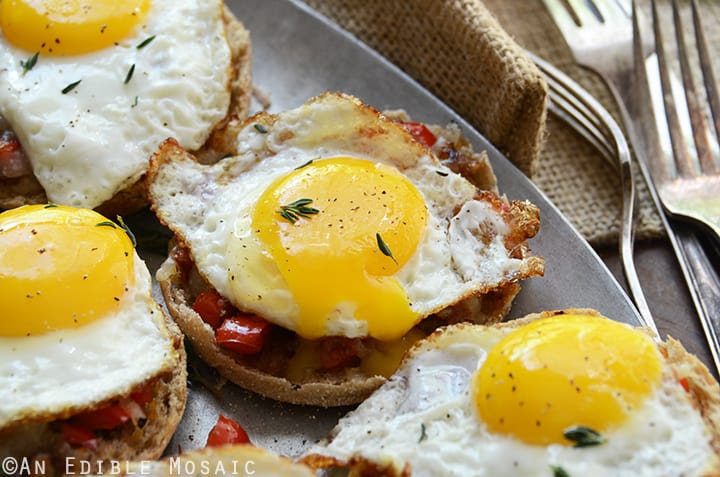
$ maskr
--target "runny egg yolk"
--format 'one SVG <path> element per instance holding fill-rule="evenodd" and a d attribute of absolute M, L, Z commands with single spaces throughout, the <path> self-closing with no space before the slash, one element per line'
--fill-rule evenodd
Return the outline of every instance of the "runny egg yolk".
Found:
<path fill-rule="evenodd" d="M 423 197 L 413 184 L 395 168 L 362 159 L 340 157 L 311 162 L 273 183 L 262 195 L 253 214 L 253 230 L 275 260 L 299 308 L 298 334 L 309 339 L 325 336 L 327 323 L 338 315 L 337 310 L 353 311 L 356 319 L 366 321 L 369 335 L 382 340 L 400 339 L 416 322 L 419 315 L 412 310 L 402 286 L 393 275 L 412 257 L 423 235 L 427 220 L 427 210 Z M 316 209 L 318 213 L 300 215 L 294 223 L 281 211 L 294 212 L 286 207 L 300 199 L 310 199 L 309 207 Z"/>
<path fill-rule="evenodd" d="M 634 410 L 638 409 L 659 384 L 661 376 L 661 358 L 656 346 L 650 337 L 623 324 L 601 317 L 574 315 L 560 315 L 533 322 L 510 333 L 491 349 L 486 360 L 473 378 L 472 395 L 479 416 L 491 432 L 512 436 L 528 444 L 545 445 L 555 443 L 569 445 L 575 444 L 563 436 L 564 432 L 574 426 L 583 426 L 601 433 L 622 424 Z"/>
<path fill-rule="evenodd" d="M 150 7 L 151 0 L 96 0 L 92 1 L 72 0 L 3 0 L 0 4 L 0 23 L 5 38 L 12 44 L 29 52 L 39 52 L 43 55 L 70 55 L 87 53 L 108 47 L 128 36 L 147 13 Z"/>
<path fill-rule="evenodd" d="M 124 230 L 92 210 L 50 205 L 36 205 L 17 208 L 0 214 L 0 330 L 0 336 L 11 337 L 37 335 L 61 329 L 79 327 L 119 309 L 128 290 L 134 283 L 134 252 L 132 242 Z"/>

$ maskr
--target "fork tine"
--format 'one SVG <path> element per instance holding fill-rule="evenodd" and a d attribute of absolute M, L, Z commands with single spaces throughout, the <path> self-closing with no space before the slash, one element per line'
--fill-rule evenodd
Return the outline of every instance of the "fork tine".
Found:
<path fill-rule="evenodd" d="M 697 95 L 694 83 L 692 77 L 687 47 L 684 35 L 684 30 L 678 7 L 676 0 L 672 0 L 673 19 L 675 27 L 675 33 L 678 49 L 678 55 L 688 111 L 690 116 L 691 127 L 698 158 L 701 168 L 705 172 L 710 173 L 716 170 L 711 153 L 709 141 L 707 135 L 707 125 Z"/>
<path fill-rule="evenodd" d="M 590 7 L 586 0 L 564 0 L 576 19 L 578 19 L 581 26 L 584 25 L 601 22 L 603 20 L 597 17 Z"/>
<path fill-rule="evenodd" d="M 704 81 L 707 97 L 718 143 L 720 144 L 720 95 L 718 91 L 717 81 L 715 79 L 711 62 L 708 48 L 700 18 L 698 6 L 696 0 L 692 0 L 691 4 L 692 10 L 696 41 L 700 62 L 702 74 Z M 715 163 L 713 165 L 717 171 Z"/>
<path fill-rule="evenodd" d="M 655 49 L 657 57 L 664 106 L 673 153 L 679 174 L 685 176 L 693 176 L 694 174 L 692 161 L 687 148 L 682 132 L 678 113 L 672 91 L 667 55 L 664 45 L 662 29 L 661 28 L 656 2 L 655 0 L 651 0 L 652 20 L 655 39 Z"/>
<path fill-rule="evenodd" d="M 599 13 L 602 17 L 604 22 L 612 22 L 616 20 L 626 20 L 630 17 L 631 13 L 626 4 L 617 0 L 588 0 Z"/>

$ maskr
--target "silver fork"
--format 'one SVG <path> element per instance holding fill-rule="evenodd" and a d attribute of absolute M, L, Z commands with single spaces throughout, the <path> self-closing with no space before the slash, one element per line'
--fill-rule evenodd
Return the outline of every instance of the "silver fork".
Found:
<path fill-rule="evenodd" d="M 670 56 L 659 19 L 658 10 L 655 0 L 651 0 L 653 48 L 649 56 L 641 40 L 643 31 L 638 21 L 637 8 L 633 7 L 634 51 L 637 91 L 645 110 L 638 113 L 643 129 L 646 150 L 652 159 L 647 164 L 659 200 L 668 213 L 700 222 L 714 231 L 716 239 L 720 238 L 720 170 L 718 163 L 720 139 L 720 100 L 701 23 L 699 10 L 696 0 L 691 1 L 695 45 L 699 68 L 698 74 L 702 77 L 708 106 L 707 114 L 714 124 L 714 133 L 707 124 L 693 80 L 693 71 L 690 65 L 691 50 L 687 47 L 682 19 L 676 0 L 671 0 L 677 56 L 682 83 L 673 75 Z M 701 318 L 701 323 L 717 367 L 720 371 L 720 341 L 718 337 L 720 314 L 720 290 L 716 285 L 719 280 L 699 242 L 685 230 L 676 232 L 676 237 L 685 237 L 680 244 L 680 253 L 691 267 L 686 276 L 697 292 L 691 295 Z M 669 149 L 661 145 L 670 142 Z"/>
<path fill-rule="evenodd" d="M 709 130 L 701 104 L 702 99 L 696 90 L 690 60 L 691 51 L 688 47 L 684 34 L 684 28 L 677 2 L 671 1 L 677 53 L 673 61 L 666 45 L 666 38 L 658 18 L 658 8 L 654 0 L 651 4 L 655 57 L 657 61 L 660 92 L 652 98 L 656 118 L 666 118 L 666 122 L 657 124 L 659 135 L 670 138 L 671 152 L 662 148 L 650 157 L 658 159 L 648 164 L 660 198 L 665 208 L 670 214 L 694 220 L 711 229 L 720 240 L 720 165 L 716 160 L 720 138 L 720 99 L 701 23 L 697 2 L 692 0 L 691 5 L 696 51 L 700 67 L 698 73 L 703 79 L 705 94 L 709 108 L 708 113 L 714 124 L 714 132 Z M 673 94 L 673 64 L 678 65 L 685 95 Z M 646 74 L 645 62 L 641 56 L 638 72 L 644 84 L 653 85 Z"/>
<path fill-rule="evenodd" d="M 606 83 L 616 102 L 626 131 L 638 159 L 637 163 L 650 192 L 651 197 L 658 211 L 682 272 L 695 308 L 705 333 L 716 368 L 720 371 L 720 346 L 709 314 L 716 302 L 714 296 L 705 297 L 707 289 L 696 287 L 700 277 L 707 276 L 715 273 L 707 260 L 703 260 L 696 239 L 692 234 L 678 233 L 673 229 L 664 213 L 648 169 L 645 152 L 628 109 L 635 104 L 633 49 L 643 47 L 642 37 L 637 34 L 637 43 L 633 41 L 635 27 L 639 28 L 640 21 L 633 4 L 628 0 L 543 0 L 548 10 L 561 31 L 577 62 L 599 74 Z"/>
<path fill-rule="evenodd" d="M 631 168 L 631 158 L 627 142 L 620 128 L 608 111 L 588 92 L 568 76 L 547 62 L 529 52 L 526 52 L 544 74 L 550 93 L 550 101 L 549 106 L 552 112 L 569 124 L 596 148 L 611 164 L 619 169 L 623 199 L 620 241 L 620 250 L 625 278 L 644 325 L 659 336 L 657 328 L 649 308 L 636 271 L 633 255 L 634 208 L 636 197 L 636 187 Z"/>

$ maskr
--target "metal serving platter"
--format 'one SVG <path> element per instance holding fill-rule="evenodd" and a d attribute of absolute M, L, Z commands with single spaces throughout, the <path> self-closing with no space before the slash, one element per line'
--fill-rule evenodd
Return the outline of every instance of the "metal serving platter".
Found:
<path fill-rule="evenodd" d="M 458 122 L 477 150 L 487 150 L 499 182 L 500 189 L 511 199 L 529 199 L 541 208 L 541 231 L 530 243 L 533 252 L 546 257 L 546 273 L 544 277 L 526 280 L 509 316 L 515 318 L 531 312 L 570 307 L 592 307 L 615 319 L 636 325 L 640 322 L 635 308 L 609 271 L 588 244 L 540 191 L 498 151 L 460 117 L 409 77 L 366 46 L 300 2 L 289 0 L 228 0 L 228 5 L 251 32 L 254 63 L 254 84 L 270 94 L 272 113 L 298 106 L 309 98 L 327 90 L 350 93 L 379 109 L 405 109 L 415 120 L 444 124 L 452 120 Z M 217 392 L 211 392 L 208 387 L 191 382 L 186 413 L 166 452 L 168 456 L 182 451 L 204 447 L 207 435 L 221 411 L 244 426 L 254 444 L 293 457 L 298 455 L 316 440 L 324 437 L 348 408 L 327 409 L 283 404 L 266 399 L 227 383 Z M 141 246 L 139 251 L 154 272 L 164 257 Z M 219 381 L 212 370 L 196 362 L 196 368 L 213 382 Z"/>

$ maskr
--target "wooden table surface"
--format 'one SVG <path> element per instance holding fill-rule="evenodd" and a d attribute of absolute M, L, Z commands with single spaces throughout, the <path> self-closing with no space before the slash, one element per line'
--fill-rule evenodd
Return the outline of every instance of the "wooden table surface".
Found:
<path fill-rule="evenodd" d="M 677 261 L 668 239 L 636 242 L 635 248 L 636 266 L 648 303 L 662 337 L 669 335 L 681 342 L 688 351 L 699 357 L 717 379 L 719 375 L 713 364 L 709 349 L 700 323 Z M 617 247 L 595 247 L 598 253 L 624 288 L 628 290 L 624 277 Z"/>

